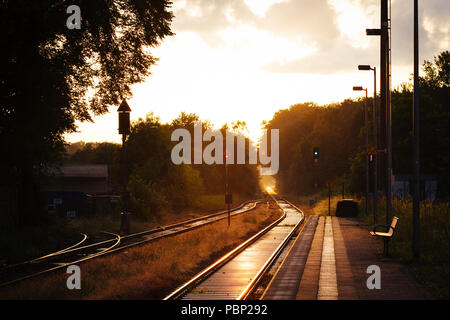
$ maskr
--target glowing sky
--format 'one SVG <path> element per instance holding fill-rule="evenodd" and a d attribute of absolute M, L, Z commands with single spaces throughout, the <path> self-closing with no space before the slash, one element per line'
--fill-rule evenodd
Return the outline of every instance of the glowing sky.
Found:
<path fill-rule="evenodd" d="M 152 54 L 160 59 L 151 69 L 152 73 L 145 82 L 132 86 L 133 98 L 128 101 L 132 110 L 131 119 L 144 118 L 147 113 L 152 112 L 164 122 L 169 122 L 182 111 L 196 113 L 203 119 L 209 120 L 217 127 L 237 120 L 246 121 L 252 139 L 260 136 L 260 125 L 263 120 L 269 120 L 277 110 L 286 108 L 295 103 L 313 101 L 322 104 L 341 101 L 346 98 L 356 98 L 360 93 L 352 92 L 352 86 L 361 85 L 373 92 L 373 73 L 357 71 L 357 64 L 369 64 L 379 69 L 379 38 L 365 36 L 365 28 L 379 28 L 379 0 L 173 0 L 174 21 L 171 28 L 177 35 L 165 39 L 161 46 L 152 50 Z M 394 86 L 409 79 L 412 72 L 413 2 L 404 0 L 392 0 L 392 74 Z M 450 2 L 445 0 L 420 1 L 420 61 L 433 59 L 434 55 L 450 48 Z M 79 133 L 67 135 L 67 141 L 108 141 L 121 142 L 117 130 L 117 107 L 111 107 L 109 114 L 94 118 L 95 123 L 79 123 Z"/>

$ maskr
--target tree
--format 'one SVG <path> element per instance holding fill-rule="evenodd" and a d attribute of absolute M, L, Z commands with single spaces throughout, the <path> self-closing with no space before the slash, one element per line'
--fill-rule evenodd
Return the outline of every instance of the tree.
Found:
<path fill-rule="evenodd" d="M 434 63 L 426 60 L 424 63 L 423 68 L 425 75 L 422 79 L 422 84 L 432 87 L 448 88 L 450 85 L 450 51 L 442 51 L 438 56 L 434 57 Z"/>
<path fill-rule="evenodd" d="M 267 129 L 280 128 L 280 168 L 277 178 L 277 189 L 285 193 L 293 193 L 306 194 L 314 191 L 313 185 L 316 181 L 321 189 L 325 181 L 338 179 L 345 180 L 351 192 L 362 193 L 364 189 L 365 173 L 365 155 L 363 110 L 364 99 L 346 100 L 337 104 L 318 106 L 312 103 L 296 104 L 285 110 L 278 111 L 270 121 L 265 124 Z M 450 75 L 450 51 L 444 51 L 434 58 L 434 62 L 426 61 L 423 66 L 424 73 L 420 80 L 421 132 L 421 173 L 435 175 L 438 181 L 438 198 L 449 198 L 450 180 L 450 114 L 448 110 L 450 93 L 449 79 Z M 403 83 L 400 88 L 392 91 L 392 108 L 393 170 L 394 174 L 409 174 L 412 170 L 412 109 L 413 87 L 411 83 Z M 313 163 L 312 151 L 314 147 L 320 147 L 320 158 L 317 164 Z M 369 141 L 372 141 L 372 130 L 369 128 Z M 371 106 L 373 100 L 369 99 L 367 103 Z"/>
<path fill-rule="evenodd" d="M 75 120 L 90 121 L 92 115 L 106 114 L 109 106 L 116 105 L 123 99 L 131 96 L 130 85 L 144 80 L 150 73 L 149 68 L 157 59 L 150 54 L 149 49 L 158 45 L 164 37 L 172 35 L 170 25 L 173 15 L 169 10 L 172 2 L 165 0 L 80 0 L 69 3 L 81 9 L 81 29 L 70 29 L 66 26 L 68 2 L 61 0 L 6 0 L 0 2 L 0 29 L 3 46 L 0 52 L 0 142 L 1 154 L 0 171 L 5 178 L 2 183 L 18 190 L 19 222 L 29 219 L 38 208 L 36 172 L 60 158 L 64 150 L 64 133 L 76 131 Z"/>
<path fill-rule="evenodd" d="M 364 103 L 361 99 L 356 101 L 346 100 L 341 103 L 324 106 L 319 106 L 313 103 L 305 103 L 293 105 L 288 109 L 278 111 L 266 125 L 266 129 L 280 129 L 279 154 L 280 166 L 277 178 L 277 190 L 283 193 L 289 193 L 306 194 L 314 192 L 316 182 L 319 189 L 323 188 L 327 180 L 333 180 L 344 175 L 350 170 L 351 166 L 349 159 L 355 157 L 362 142 L 363 109 Z M 313 150 L 316 146 L 320 148 L 320 160 L 315 164 L 313 157 Z"/>

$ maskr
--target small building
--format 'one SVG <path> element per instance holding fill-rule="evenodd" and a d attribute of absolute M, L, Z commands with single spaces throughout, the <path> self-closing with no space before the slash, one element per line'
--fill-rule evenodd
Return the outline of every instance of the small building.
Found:
<path fill-rule="evenodd" d="M 62 166 L 57 170 L 53 171 L 49 182 L 44 186 L 43 190 L 46 191 L 71 192 L 81 192 L 94 195 L 95 194 L 107 194 L 109 190 L 108 165 L 104 164 L 98 165 L 74 165 Z"/>
<path fill-rule="evenodd" d="M 110 188 L 108 170 L 108 165 L 100 165 L 74 165 L 62 166 L 58 169 L 53 171 L 47 182 L 42 186 L 42 190 L 46 195 L 49 212 L 54 212 L 61 217 L 74 217 L 85 216 L 97 213 L 103 213 L 117 208 L 118 196 L 110 195 Z"/>
<path fill-rule="evenodd" d="M 413 188 L 412 190 L 413 176 L 411 175 L 394 175 L 392 182 L 392 192 L 394 197 L 403 198 L 407 197 L 412 196 Z M 436 199 L 437 191 L 437 180 L 435 176 L 429 175 L 421 175 L 420 180 L 420 194 L 421 200 L 433 201 Z"/>

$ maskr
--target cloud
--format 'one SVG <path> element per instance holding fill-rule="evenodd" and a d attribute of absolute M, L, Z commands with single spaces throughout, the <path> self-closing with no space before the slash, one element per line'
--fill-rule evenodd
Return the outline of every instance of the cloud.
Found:
<path fill-rule="evenodd" d="M 270 63 L 263 67 L 267 71 L 281 73 L 306 73 L 331 74 L 348 72 L 354 70 L 356 65 L 360 63 L 379 65 L 379 37 L 367 37 L 363 28 L 347 16 L 346 20 L 351 22 L 355 28 L 359 27 L 360 36 L 356 33 L 346 32 L 345 24 L 338 35 L 323 28 L 324 34 L 316 37 L 318 45 L 317 50 L 305 57 L 284 64 L 276 62 Z M 419 18 L 421 22 L 419 30 L 420 52 L 420 60 L 430 60 L 440 52 L 449 48 L 450 36 L 450 2 L 444 3 L 438 0 L 429 0 L 420 4 Z M 392 62 L 395 66 L 404 68 L 411 65 L 413 60 L 413 3 L 402 1 L 392 1 L 392 29 L 391 36 Z M 340 14 L 348 14 L 349 6 L 362 6 L 361 1 L 339 0 L 328 0 L 336 11 L 335 22 L 341 23 Z M 373 2 L 369 3 L 364 2 L 366 13 L 368 10 L 366 28 L 376 28 L 380 27 L 379 5 L 374 9 Z M 355 46 L 355 36 L 366 40 L 371 45 Z M 315 15 L 316 20 L 322 21 L 322 15 Z M 322 44 L 328 42 L 327 46 Z M 355 16 L 355 20 L 360 17 Z"/>
<path fill-rule="evenodd" d="M 271 32 L 275 35 L 289 39 L 296 39 L 300 37 L 306 41 L 313 44 L 318 47 L 323 48 L 328 47 L 333 38 L 339 36 L 339 31 L 336 25 L 336 14 L 326 0 L 306 0 L 298 1 L 290 0 L 273 5 L 268 11 L 264 18 L 259 19 L 255 22 L 257 27 Z"/>
<path fill-rule="evenodd" d="M 307 42 L 326 47 L 329 39 L 337 36 L 339 32 L 335 27 L 335 13 L 325 0 L 286 0 L 282 2 L 274 1 L 272 5 L 264 7 L 264 15 L 258 14 L 251 10 L 245 0 L 231 0 L 227 1 L 221 0 L 185 0 L 181 6 L 174 5 L 174 31 L 190 31 L 198 33 L 210 46 L 219 46 L 221 41 L 218 31 L 224 29 L 241 25 L 249 25 L 271 33 L 275 36 L 297 41 L 300 37 Z"/>
<path fill-rule="evenodd" d="M 449 47 L 450 19 L 450 2 L 437 0 L 428 0 L 419 3 L 419 53 L 421 62 L 425 59 L 429 60 L 433 57 Z M 392 4 L 392 55 L 394 64 L 408 65 L 412 63 L 413 59 L 413 6 L 412 2 L 396 1 Z"/>
<path fill-rule="evenodd" d="M 367 64 L 372 62 L 376 62 L 378 57 L 376 52 L 371 48 L 354 48 L 347 44 L 340 44 L 336 42 L 333 48 L 329 48 L 329 50 L 319 50 L 305 57 L 283 64 L 276 62 L 265 65 L 263 70 L 276 73 L 301 73 L 320 74 L 324 75 L 329 74 L 345 73 L 355 71 L 358 64 Z"/>
<path fill-rule="evenodd" d="M 219 46 L 222 41 L 218 33 L 219 30 L 225 29 L 240 23 L 251 23 L 256 17 L 248 7 L 243 0 L 231 0 L 227 1 L 219 0 L 186 0 L 184 1 L 175 1 L 174 6 L 174 12 L 175 18 L 173 22 L 173 28 L 175 32 L 194 32 L 203 38 L 206 43 L 213 47 Z"/>
<path fill-rule="evenodd" d="M 267 48 L 283 43 L 291 42 L 293 47 L 309 48 L 309 56 L 297 58 L 291 54 L 285 55 L 290 57 L 287 62 L 275 56 L 260 68 L 266 71 L 281 73 L 335 73 L 353 70 L 355 61 L 374 64 L 379 64 L 379 38 L 365 36 L 365 28 L 378 28 L 380 21 L 379 12 L 380 0 L 266 0 L 257 7 L 258 2 L 247 0 L 180 0 L 174 2 L 174 32 L 190 31 L 197 34 L 212 48 L 227 48 L 232 42 L 235 46 L 237 41 L 228 41 L 233 38 L 232 32 L 236 33 L 235 37 L 244 46 L 254 46 L 262 37 L 254 39 L 238 34 L 241 30 L 260 30 L 252 34 L 271 34 L 267 39 L 280 39 L 265 43 Z M 449 46 L 450 22 L 450 2 L 439 0 L 428 0 L 420 3 L 420 18 L 422 22 L 420 29 L 420 50 L 421 60 L 430 59 Z M 392 0 L 392 62 L 402 67 L 412 64 L 413 10 L 412 2 Z M 272 52 L 277 50 L 266 50 Z"/>

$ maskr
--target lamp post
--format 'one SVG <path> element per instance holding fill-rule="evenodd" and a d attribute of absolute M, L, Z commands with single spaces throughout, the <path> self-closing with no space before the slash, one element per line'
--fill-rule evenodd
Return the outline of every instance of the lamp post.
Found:
<path fill-rule="evenodd" d="M 130 115 L 131 109 L 125 100 L 123 100 L 117 111 L 119 118 L 119 129 L 118 127 L 119 134 L 122 134 L 122 162 L 121 166 L 122 172 L 122 195 L 121 193 L 122 202 L 121 223 L 120 232 L 126 234 L 130 234 L 130 224 L 129 217 L 130 213 L 128 212 L 129 208 L 129 194 L 127 190 L 127 184 L 128 182 L 126 168 L 126 137 L 130 132 Z"/>
<path fill-rule="evenodd" d="M 381 162 L 379 162 L 380 170 L 383 174 L 380 175 L 380 185 L 385 185 L 386 201 L 386 224 L 390 224 L 392 219 L 392 122 L 391 118 L 390 77 L 391 72 L 390 53 L 390 32 L 391 24 L 390 9 L 388 5 L 388 0 L 380 0 L 380 29 L 366 29 L 367 36 L 380 36 L 380 138 L 379 145 L 383 152 L 379 154 Z"/>
<path fill-rule="evenodd" d="M 360 86 L 354 86 L 353 89 L 355 91 L 365 91 L 366 96 L 365 99 L 364 115 L 365 121 L 365 146 L 366 150 L 365 155 L 366 179 L 365 187 L 366 191 L 366 206 L 365 210 L 366 216 L 368 213 L 368 207 L 369 201 L 368 203 L 369 183 L 369 167 L 368 154 L 369 150 L 368 143 L 368 121 L 367 94 L 367 88 L 364 88 Z"/>
<path fill-rule="evenodd" d="M 378 184 L 378 163 L 377 158 L 378 138 L 377 125 L 378 119 L 376 99 L 377 98 L 376 81 L 376 67 L 371 68 L 371 65 L 359 65 L 357 70 L 370 70 L 374 71 L 374 81 L 373 104 L 373 141 L 374 145 L 373 146 L 375 151 L 373 155 L 372 154 L 373 160 L 374 169 L 373 180 L 373 208 L 374 224 L 377 224 L 377 206 Z"/>

